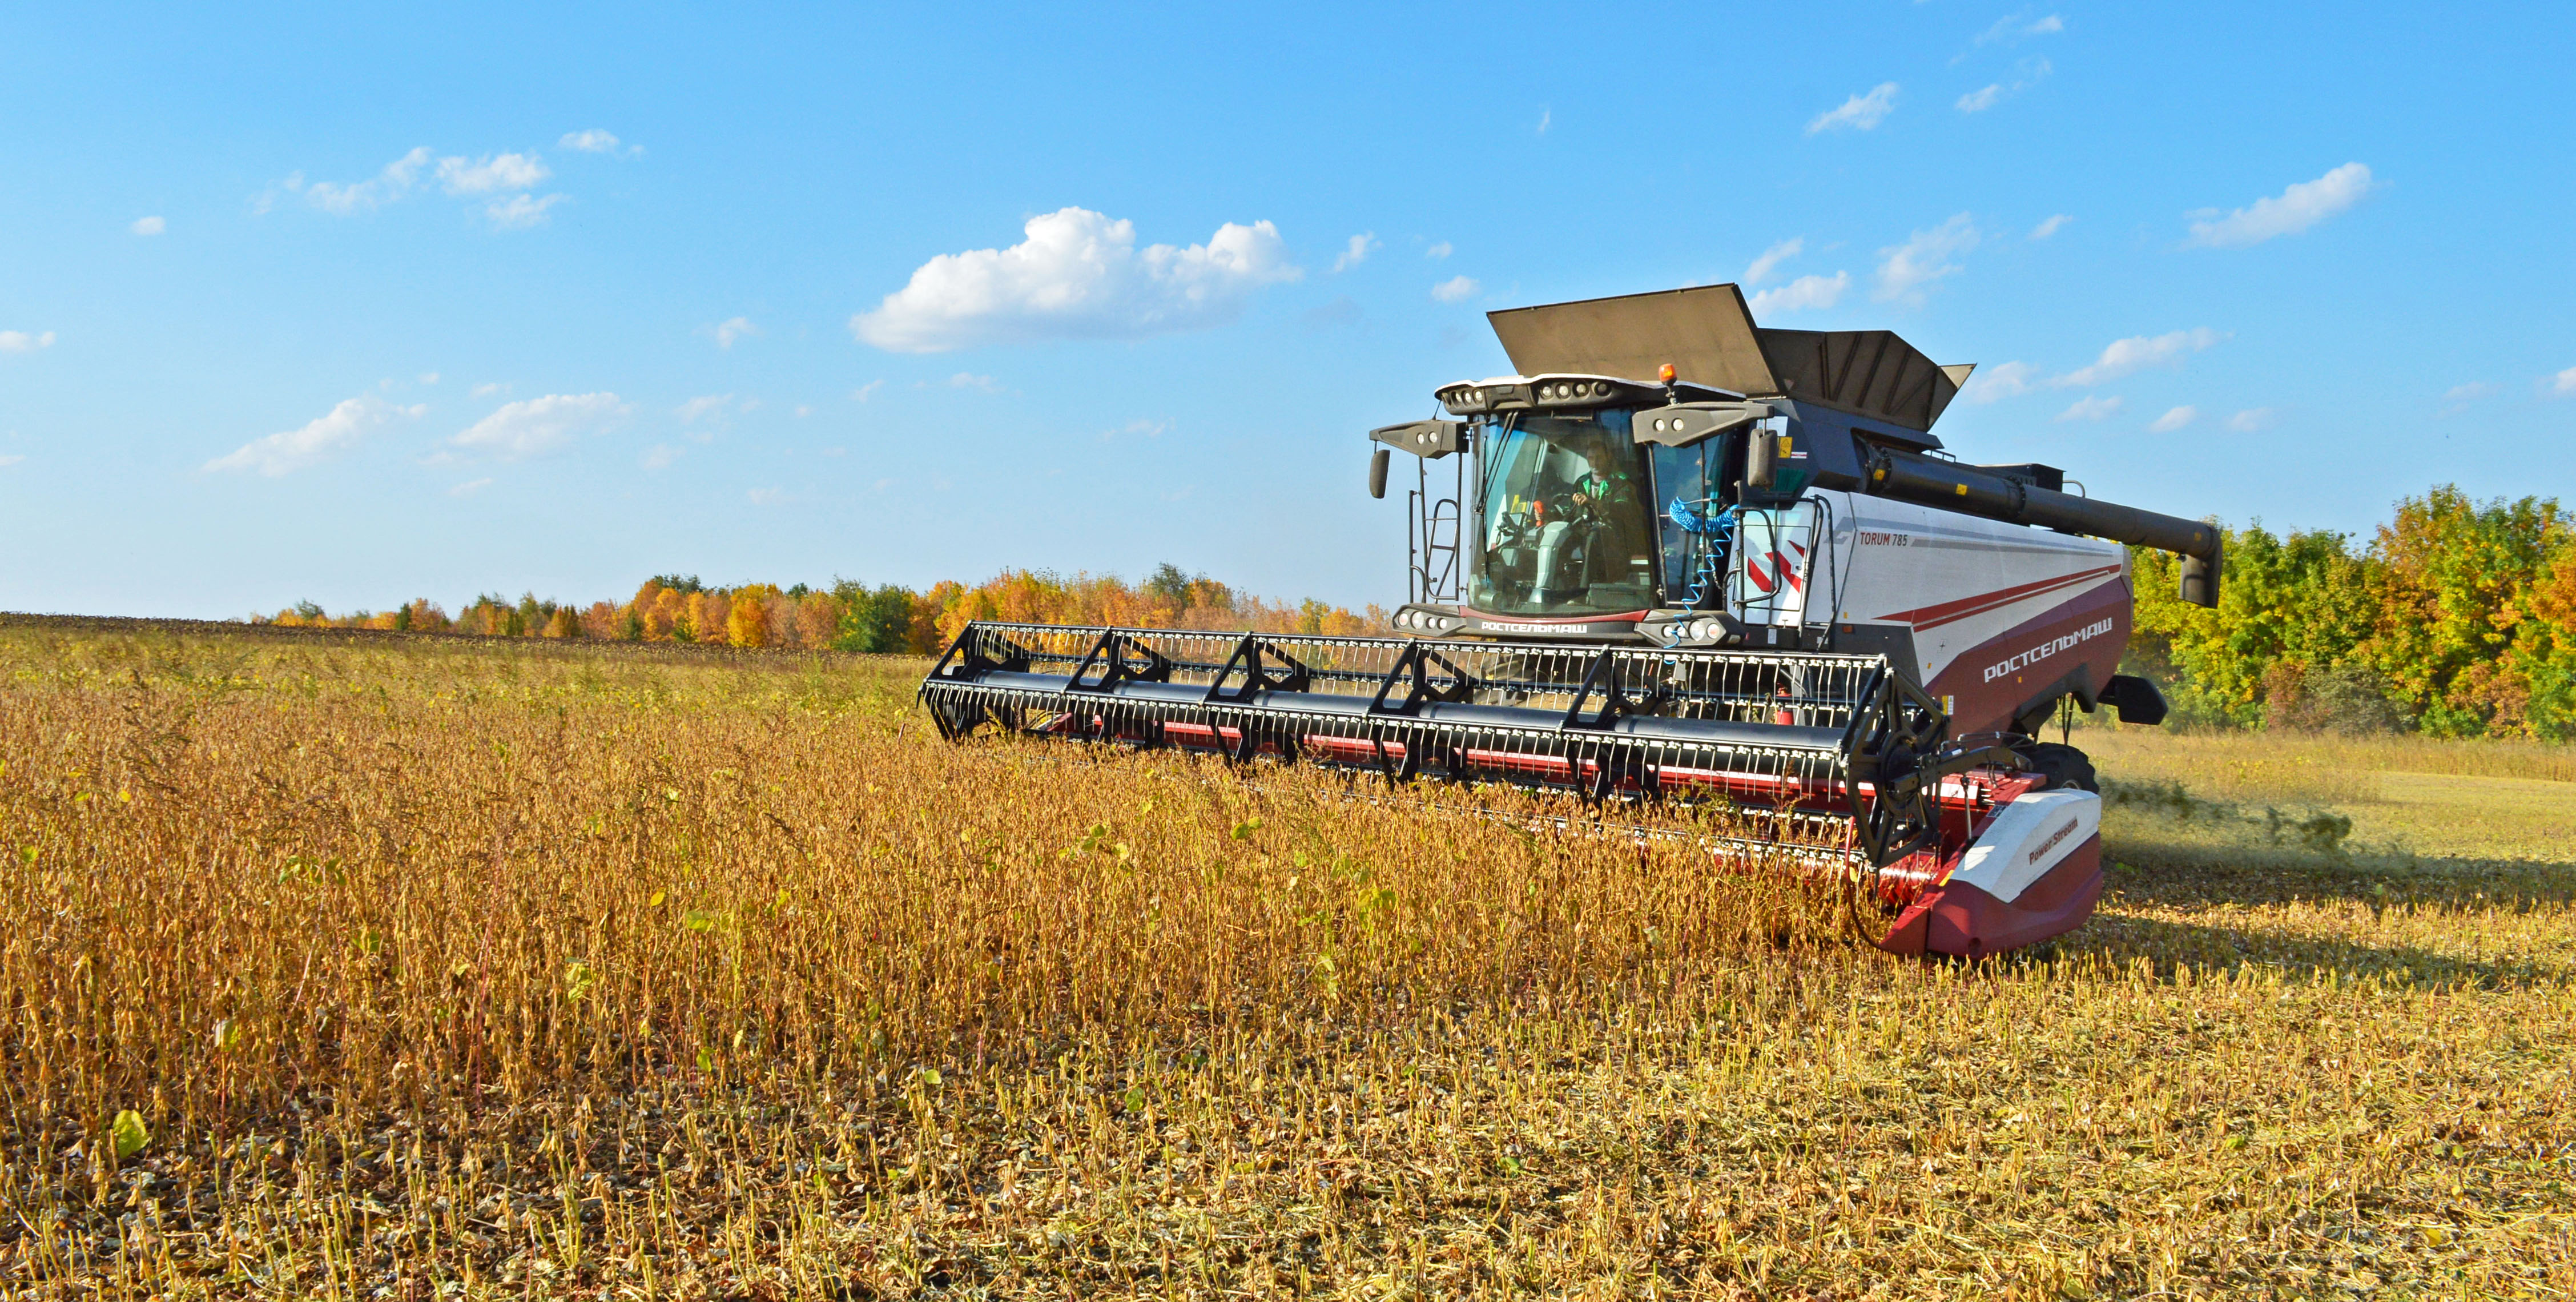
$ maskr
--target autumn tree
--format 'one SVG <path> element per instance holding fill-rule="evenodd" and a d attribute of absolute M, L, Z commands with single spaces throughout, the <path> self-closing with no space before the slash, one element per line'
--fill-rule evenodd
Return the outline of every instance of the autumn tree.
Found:
<path fill-rule="evenodd" d="M 727 642 L 734 647 L 763 647 L 771 644 L 768 601 L 780 591 L 771 585 L 756 583 L 731 591 L 724 624 Z"/>

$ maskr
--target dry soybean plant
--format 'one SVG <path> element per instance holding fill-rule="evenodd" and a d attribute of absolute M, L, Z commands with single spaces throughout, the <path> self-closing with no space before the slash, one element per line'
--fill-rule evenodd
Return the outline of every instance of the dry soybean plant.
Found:
<path fill-rule="evenodd" d="M 2525 963 L 2511 979 L 2344 977 L 2336 966 L 2179 967 L 2140 918 L 2050 962 L 1936 968 L 1853 946 L 1830 897 L 1773 876 L 1719 873 L 1686 842 L 1586 834 L 1566 807 L 1509 791 L 1428 792 L 1419 808 L 1331 775 L 1019 743 L 940 744 L 909 699 L 920 663 L 852 657 L 87 631 L 0 629 L 0 1000 L 6 1100 L 0 1283 L 25 1292 L 302 1296 L 818 1296 L 1316 1293 L 2002 1294 L 2331 1288 L 2386 1279 L 2562 1289 L 2569 1283 L 2566 969 Z M 2563 954 L 2564 914 L 2525 909 L 2493 945 Z"/>

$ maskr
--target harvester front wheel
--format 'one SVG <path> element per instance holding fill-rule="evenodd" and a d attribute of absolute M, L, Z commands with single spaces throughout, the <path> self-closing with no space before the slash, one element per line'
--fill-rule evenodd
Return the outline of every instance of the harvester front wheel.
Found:
<path fill-rule="evenodd" d="M 2081 750 L 2068 745 L 2048 743 L 2035 743 L 2018 749 L 2029 769 L 2046 777 L 2040 790 L 2072 789 L 2099 793 L 2096 770 L 2088 756 Z"/>

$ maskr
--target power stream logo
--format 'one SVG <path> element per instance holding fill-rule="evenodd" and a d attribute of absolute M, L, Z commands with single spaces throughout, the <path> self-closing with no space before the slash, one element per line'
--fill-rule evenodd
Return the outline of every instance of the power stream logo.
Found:
<path fill-rule="evenodd" d="M 2073 632 L 2033 647 L 2002 662 L 1986 667 L 1983 681 L 1992 682 L 2001 677 L 2018 672 L 2034 664 L 2113 630 L 2114 620 L 2104 618 Z"/>
<path fill-rule="evenodd" d="M 2047 854 L 2069 837 L 2077 829 L 2081 818 L 2070 820 L 2027 853 L 2026 864 L 2035 865 Z"/>

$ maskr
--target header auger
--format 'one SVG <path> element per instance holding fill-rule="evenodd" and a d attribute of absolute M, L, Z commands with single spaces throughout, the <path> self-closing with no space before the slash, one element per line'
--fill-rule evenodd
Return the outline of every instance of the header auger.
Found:
<path fill-rule="evenodd" d="M 1854 874 L 1883 913 L 1871 939 L 1894 951 L 1993 954 L 2063 933 L 2088 916 L 2101 888 L 2098 796 L 2082 753 L 2035 737 L 2058 709 L 2112 707 L 2125 722 L 2160 723 L 2165 705 L 2152 683 L 2115 673 L 2132 615 L 2125 542 L 2182 554 L 2184 599 L 2214 605 L 2221 561 L 2214 527 L 2067 493 L 2062 472 L 2044 465 L 1969 466 L 1948 458 L 1928 430 L 1972 368 L 1936 366 L 1891 332 L 1793 332 L 1755 327 L 1734 285 L 1495 312 L 1489 317 L 1520 374 L 1439 389 L 1450 418 L 1373 430 L 1372 495 L 1384 496 L 1391 451 L 1414 455 L 1408 593 L 1392 639 L 977 623 L 962 632 L 924 681 L 920 696 L 952 740 L 988 724 L 1013 732 L 1375 771 L 1390 780 L 1507 781 L 1609 799 L 1712 800 L 1751 815 L 1711 845 L 1722 855 Z"/>

